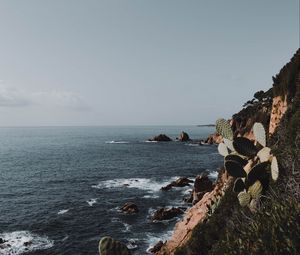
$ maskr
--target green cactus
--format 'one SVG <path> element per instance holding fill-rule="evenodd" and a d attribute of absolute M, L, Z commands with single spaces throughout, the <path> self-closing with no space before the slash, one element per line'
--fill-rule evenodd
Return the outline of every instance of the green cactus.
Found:
<path fill-rule="evenodd" d="M 244 191 L 245 187 L 246 189 L 244 181 L 240 178 L 237 178 L 234 183 L 233 191 L 238 193 L 242 191 Z"/>
<path fill-rule="evenodd" d="M 216 128 L 218 133 L 224 138 L 231 140 L 233 140 L 233 132 L 230 125 L 228 121 L 224 119 L 218 119 L 216 122 Z"/>
<path fill-rule="evenodd" d="M 236 150 L 234 149 L 232 140 L 231 140 L 224 138 L 223 139 L 224 144 L 227 146 L 228 150 L 229 148 L 232 152 Z"/>
<path fill-rule="evenodd" d="M 228 160 L 234 161 L 238 163 L 242 166 L 244 166 L 249 162 L 245 159 L 244 159 L 238 155 L 232 154 L 227 155 L 224 159 L 226 161 L 230 161 Z"/>
<path fill-rule="evenodd" d="M 265 162 L 269 161 L 271 154 L 270 156 L 271 149 L 269 147 L 265 147 L 261 149 L 257 154 L 258 157 L 261 163 L 264 162 Z"/>
<path fill-rule="evenodd" d="M 256 155 L 258 151 L 256 147 L 252 141 L 246 138 L 242 137 L 238 137 L 233 140 L 233 146 L 236 151 L 240 154 L 244 156 L 251 157 L 255 156 Z"/>
<path fill-rule="evenodd" d="M 225 168 L 229 175 L 230 175 L 234 177 L 246 177 L 246 173 L 241 165 L 237 162 L 236 161 L 228 160 L 229 161 L 225 161 Z"/>
<path fill-rule="evenodd" d="M 129 250 L 126 245 L 110 237 L 104 237 L 100 240 L 99 245 L 99 254 L 102 255 L 131 255 L 130 251 Z"/>
<path fill-rule="evenodd" d="M 244 207 L 248 205 L 249 205 L 251 198 L 250 194 L 247 192 L 240 192 L 238 195 L 238 199 L 241 206 Z"/>
<path fill-rule="evenodd" d="M 248 192 L 249 192 L 252 198 L 258 198 L 260 195 L 262 191 L 262 185 L 260 181 L 258 180 L 256 181 L 255 182 L 255 183 L 248 188 Z"/>

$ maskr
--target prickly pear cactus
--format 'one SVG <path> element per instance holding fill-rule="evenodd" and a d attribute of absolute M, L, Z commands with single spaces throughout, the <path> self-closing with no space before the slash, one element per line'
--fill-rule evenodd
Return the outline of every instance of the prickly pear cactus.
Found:
<path fill-rule="evenodd" d="M 258 150 L 252 141 L 246 138 L 242 137 L 238 137 L 233 140 L 233 146 L 236 151 L 240 154 L 244 156 L 251 157 L 255 156 L 256 155 Z"/>
<path fill-rule="evenodd" d="M 233 140 L 233 132 L 230 125 L 227 120 L 223 119 L 218 119 L 216 122 L 216 127 L 217 131 L 222 137 L 227 139 L 229 140 Z"/>
<path fill-rule="evenodd" d="M 227 155 L 224 159 L 226 161 L 230 161 L 228 160 L 235 161 L 240 164 L 240 165 L 244 167 L 244 166 L 249 162 L 238 155 L 232 154 Z"/>
<path fill-rule="evenodd" d="M 246 173 L 241 165 L 237 162 L 236 161 L 228 160 L 229 161 L 225 161 L 225 168 L 229 175 L 230 175 L 234 177 L 246 177 Z"/>
<path fill-rule="evenodd" d="M 234 183 L 233 191 L 238 193 L 244 191 L 246 187 L 244 182 L 241 178 L 237 178 Z"/>
<path fill-rule="evenodd" d="M 260 181 L 258 179 L 255 183 L 248 188 L 248 192 L 249 192 L 252 198 L 258 198 L 260 195 L 262 191 L 262 185 Z"/>
<path fill-rule="evenodd" d="M 131 255 L 130 251 L 129 250 L 126 245 L 110 237 L 104 237 L 100 240 L 99 245 L 99 254 L 102 255 Z"/>
<path fill-rule="evenodd" d="M 275 156 L 273 156 L 271 164 L 271 175 L 273 180 L 275 181 L 277 180 L 279 175 L 279 171 L 277 159 Z"/>
<path fill-rule="evenodd" d="M 264 148 L 266 145 L 266 133 L 264 128 L 262 124 L 256 122 L 253 126 L 253 131 L 256 141 L 262 145 Z"/>
<path fill-rule="evenodd" d="M 267 147 L 265 147 L 261 149 L 257 154 L 258 157 L 261 163 L 264 162 L 270 161 L 269 160 L 271 155 L 270 156 L 271 150 L 271 149 Z"/>
<path fill-rule="evenodd" d="M 229 154 L 228 151 L 227 147 L 224 143 L 220 143 L 218 146 L 218 150 L 219 154 L 225 157 Z"/>
<path fill-rule="evenodd" d="M 248 205 L 249 205 L 251 198 L 250 194 L 247 192 L 240 192 L 238 195 L 238 199 L 241 206 L 244 207 Z"/>

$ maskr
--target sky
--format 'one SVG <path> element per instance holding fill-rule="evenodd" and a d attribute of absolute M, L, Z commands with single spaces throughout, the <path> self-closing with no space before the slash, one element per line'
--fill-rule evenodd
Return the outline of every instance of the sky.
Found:
<path fill-rule="evenodd" d="M 272 86 L 272 78 L 299 48 L 299 0 L 212 0 L 208 1 L 148 0 L 42 0 L 0 0 L 0 126 L 54 126 L 109 125 L 189 125 L 213 123 L 218 118 L 223 117 L 227 118 L 241 109 L 242 105 L 258 90 L 266 90 Z"/>

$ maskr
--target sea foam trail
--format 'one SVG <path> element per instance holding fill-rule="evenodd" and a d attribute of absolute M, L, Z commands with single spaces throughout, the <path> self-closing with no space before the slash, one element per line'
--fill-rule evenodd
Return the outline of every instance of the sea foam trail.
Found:
<path fill-rule="evenodd" d="M 130 142 L 126 141 L 107 141 L 104 143 L 109 144 L 127 144 Z"/>
<path fill-rule="evenodd" d="M 218 171 L 210 171 L 210 173 L 208 175 L 209 178 L 213 180 L 216 180 L 218 176 L 219 172 L 218 174 Z"/>
<path fill-rule="evenodd" d="M 43 237 L 35 234 L 28 231 L 17 231 L 13 232 L 1 233 L 0 236 L 5 241 L 4 243 L 0 245 L 0 254 L 3 255 L 17 255 L 32 251 L 39 250 L 47 249 L 52 247 L 53 245 L 53 241 L 49 240 L 48 237 Z"/>
<path fill-rule="evenodd" d="M 122 178 L 103 181 L 96 185 L 91 186 L 94 188 L 100 189 L 107 188 L 109 189 L 114 188 L 134 188 L 147 191 L 150 192 L 158 192 L 161 188 L 162 187 L 179 178 L 180 177 L 172 177 L 172 178 L 166 181 L 156 181 L 150 178 L 132 178 L 128 179 Z"/>
<path fill-rule="evenodd" d="M 59 215 L 67 213 L 69 210 L 70 209 L 65 209 L 58 211 L 57 215 L 58 214 Z"/>
<path fill-rule="evenodd" d="M 97 199 L 93 198 L 91 199 L 87 201 L 86 202 L 90 205 L 88 206 L 93 206 L 97 201 Z"/>

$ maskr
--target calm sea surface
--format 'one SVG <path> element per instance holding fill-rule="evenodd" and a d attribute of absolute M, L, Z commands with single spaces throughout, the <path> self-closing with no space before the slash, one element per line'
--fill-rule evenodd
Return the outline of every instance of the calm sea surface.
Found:
<path fill-rule="evenodd" d="M 194 177 L 205 170 L 210 171 L 212 179 L 216 176 L 216 171 L 222 163 L 222 157 L 218 155 L 216 146 L 199 146 L 180 142 L 158 143 L 145 142 L 147 139 L 161 133 L 165 133 L 174 139 L 183 129 L 194 139 L 206 138 L 208 134 L 214 132 L 214 128 L 190 126 L 144 126 L 142 127 L 49 127 L 27 128 L 0 128 L 0 238 L 7 240 L 11 247 L 0 248 L 0 254 L 59 254 L 72 255 L 77 254 L 94 255 L 98 254 L 98 241 L 102 236 L 109 235 L 126 243 L 138 255 L 147 254 L 146 250 L 159 240 L 168 238 L 176 221 L 153 223 L 148 218 L 155 209 L 164 206 L 188 206 L 182 201 L 190 188 L 179 188 L 164 192 L 159 189 L 177 177 Z M 129 201 L 136 203 L 141 211 L 135 215 L 124 215 L 118 211 L 118 207 Z M 23 242 L 29 242 L 27 248 Z"/>

